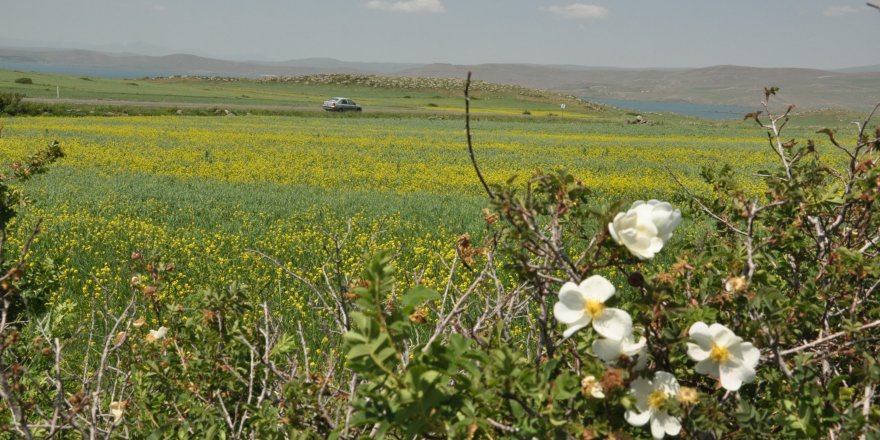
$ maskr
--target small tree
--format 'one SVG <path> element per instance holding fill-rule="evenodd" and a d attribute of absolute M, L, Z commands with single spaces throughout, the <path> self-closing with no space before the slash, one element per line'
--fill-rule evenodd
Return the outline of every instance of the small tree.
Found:
<path fill-rule="evenodd" d="M 24 94 L 14 93 L 0 93 L 0 114 L 14 115 L 20 113 L 23 109 L 22 99 L 24 98 Z"/>

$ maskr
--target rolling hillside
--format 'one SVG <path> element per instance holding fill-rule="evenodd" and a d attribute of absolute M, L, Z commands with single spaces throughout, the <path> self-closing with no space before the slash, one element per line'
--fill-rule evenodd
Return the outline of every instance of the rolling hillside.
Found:
<path fill-rule="evenodd" d="M 0 68 L 60 72 L 66 67 L 72 69 L 69 73 L 80 75 L 88 69 L 96 69 L 95 76 L 133 77 L 179 75 L 196 75 L 240 77 L 291 76 L 325 73 L 374 74 L 407 77 L 462 78 L 471 70 L 476 78 L 488 82 L 551 90 L 583 97 L 652 101 L 679 101 L 703 104 L 719 104 L 753 106 L 763 87 L 772 85 L 782 88 L 779 102 L 795 104 L 803 109 L 844 108 L 862 111 L 880 102 L 880 71 L 871 66 L 833 71 L 798 68 L 758 68 L 726 65 L 692 69 L 626 69 L 569 65 L 493 64 L 468 65 L 349 62 L 326 58 L 315 58 L 274 62 L 245 62 L 221 60 L 182 54 L 155 56 L 112 54 L 81 50 L 0 48 Z"/>
<path fill-rule="evenodd" d="M 735 66 L 717 66 L 695 69 L 669 70 L 580 70 L 543 66 L 507 64 L 488 64 L 473 66 L 460 66 L 444 64 L 434 64 L 401 72 L 404 76 L 417 76 L 459 77 L 471 70 L 476 77 L 492 82 L 556 90 L 580 96 L 634 100 L 679 101 L 705 104 L 754 105 L 763 87 L 773 85 L 781 88 L 780 101 L 795 104 L 803 108 L 817 108 L 836 107 L 863 109 L 880 102 L 880 72 L 848 73 L 809 69 L 787 68 L 772 69 Z"/>

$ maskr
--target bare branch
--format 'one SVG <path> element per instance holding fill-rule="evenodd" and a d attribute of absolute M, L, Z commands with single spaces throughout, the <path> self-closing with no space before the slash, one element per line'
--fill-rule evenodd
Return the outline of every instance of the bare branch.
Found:
<path fill-rule="evenodd" d="M 687 188 L 668 167 L 667 171 L 679 187 L 683 189 L 693 201 L 699 205 L 702 211 L 717 221 L 728 227 L 731 231 L 744 236 L 748 235 L 745 231 L 735 226 L 728 221 L 720 217 L 716 214 L 707 206 L 692 192 Z"/>
<path fill-rule="evenodd" d="M 470 102 L 469 89 L 471 81 L 471 72 L 468 72 L 467 79 L 465 83 L 464 96 L 465 94 L 465 116 L 466 134 L 468 149 L 468 153 L 478 178 L 490 199 L 494 200 L 495 196 L 489 187 L 484 178 L 477 163 L 474 154 L 470 126 L 470 109 L 469 104 Z"/>
<path fill-rule="evenodd" d="M 463 305 L 465 301 L 476 289 L 482 282 L 485 276 L 485 269 L 470 286 L 466 292 L 462 295 L 453 307 L 451 311 L 443 317 L 436 327 L 434 332 L 422 349 L 422 353 L 427 353 L 435 340 L 441 335 L 452 319 L 454 317 L 463 310 Z"/>
<path fill-rule="evenodd" d="M 269 261 L 284 272 L 307 286 L 316 294 L 323 305 L 327 310 L 331 310 L 331 307 L 324 294 L 321 290 L 307 279 L 288 269 L 278 260 L 256 249 L 246 249 L 247 252 L 254 253 Z M 331 313 L 339 328 L 342 333 L 346 332 L 348 328 L 345 322 L 335 313 Z M 337 304 L 339 304 L 337 299 Z"/>
<path fill-rule="evenodd" d="M 859 131 L 859 135 L 860 139 L 864 135 L 864 131 L 868 126 L 871 120 L 880 107 L 880 103 L 878 103 L 873 109 L 869 115 L 866 118 L 862 124 Z"/>
<path fill-rule="evenodd" d="M 846 331 L 840 331 L 815 340 L 797 347 L 781 351 L 780 354 L 784 356 L 802 351 L 833 340 L 851 333 Z M 859 332 L 880 326 L 880 320 L 877 320 L 861 326 L 853 330 L 855 332 Z"/>
<path fill-rule="evenodd" d="M 515 433 L 519 431 L 516 427 L 509 426 L 496 421 L 491 418 L 487 418 L 486 421 L 492 426 L 500 430 L 511 433 Z"/>

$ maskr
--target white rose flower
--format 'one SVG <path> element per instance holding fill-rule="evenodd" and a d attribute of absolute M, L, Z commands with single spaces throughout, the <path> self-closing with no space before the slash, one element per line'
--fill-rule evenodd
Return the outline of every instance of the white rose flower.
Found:
<path fill-rule="evenodd" d="M 622 355 L 632 358 L 638 357 L 636 369 L 642 369 L 647 360 L 646 339 L 643 335 L 637 342 L 631 333 L 618 340 L 616 339 L 603 338 L 597 339 L 592 343 L 592 350 L 598 357 L 607 363 L 613 363 L 619 361 Z"/>
<path fill-rule="evenodd" d="M 592 375 L 588 375 L 581 381 L 582 389 L 583 393 L 597 399 L 603 399 L 605 396 L 604 391 L 602 386 L 596 378 L 596 377 Z"/>
<path fill-rule="evenodd" d="M 635 398 L 635 409 L 626 411 L 625 418 L 628 423 L 634 426 L 643 426 L 650 421 L 651 432 L 654 439 L 661 439 L 666 435 L 674 436 L 679 434 L 681 430 L 680 420 L 668 414 L 667 407 L 667 402 L 677 396 L 680 387 L 675 377 L 667 372 L 659 371 L 655 373 L 654 380 L 650 381 L 644 378 L 638 378 L 631 383 L 631 392 Z"/>
<path fill-rule="evenodd" d="M 611 236 L 617 243 L 625 246 L 632 253 L 640 259 L 649 259 L 662 249 L 664 245 L 671 237 L 673 231 L 681 221 L 681 212 L 677 209 L 673 209 L 669 203 L 652 200 L 647 202 L 641 201 L 634 202 L 628 211 L 618 213 L 608 227 Z"/>
<path fill-rule="evenodd" d="M 725 326 L 717 323 L 708 326 L 702 322 L 695 322 L 688 331 L 690 338 L 697 343 L 687 343 L 687 353 L 690 358 L 697 362 L 696 369 L 698 373 L 720 379 L 722 387 L 730 391 L 737 391 L 743 383 L 748 383 L 754 380 L 756 373 L 755 369 L 760 359 L 760 351 L 750 343 L 744 341 Z"/>
<path fill-rule="evenodd" d="M 554 306 L 553 312 L 556 319 L 569 327 L 564 331 L 563 336 L 567 338 L 579 330 L 591 324 L 597 333 L 607 338 L 619 340 L 631 333 L 632 325 L 632 320 L 629 314 L 619 309 L 606 307 L 604 303 L 615 293 L 615 288 L 608 280 L 601 276 L 595 275 L 588 278 L 577 285 L 572 282 L 566 282 L 562 287 L 559 293 L 559 301 Z"/>
<path fill-rule="evenodd" d="M 146 338 L 147 342 L 153 342 L 158 341 L 164 338 L 166 334 L 168 329 L 162 325 L 159 329 L 155 330 L 150 330 Z"/>

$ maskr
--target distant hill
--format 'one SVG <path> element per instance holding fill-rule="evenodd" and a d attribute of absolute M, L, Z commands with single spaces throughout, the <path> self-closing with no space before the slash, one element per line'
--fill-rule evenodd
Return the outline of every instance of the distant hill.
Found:
<path fill-rule="evenodd" d="M 880 64 L 875 65 L 861 66 L 852 67 L 840 69 L 835 70 L 839 72 L 856 73 L 880 72 Z"/>
<path fill-rule="evenodd" d="M 485 64 L 473 66 L 462 66 L 446 64 L 432 64 L 398 73 L 404 76 L 462 77 L 470 70 L 476 78 L 492 82 L 555 90 L 584 97 L 650 101 L 681 101 L 694 103 L 752 106 L 758 105 L 764 85 L 781 87 L 780 102 L 793 103 L 802 108 L 838 107 L 864 109 L 880 102 L 880 72 L 851 73 L 810 69 L 786 68 L 758 68 L 735 66 L 716 66 L 694 69 L 639 70 L 613 69 L 576 69 L 517 64 Z"/>
<path fill-rule="evenodd" d="M 408 63 L 381 63 L 351 62 L 343 61 L 331 58 L 306 58 L 274 63 L 270 62 L 261 62 L 257 64 L 267 66 L 299 68 L 327 70 L 319 73 L 344 73 L 347 71 L 356 71 L 381 74 L 392 74 L 403 70 L 415 68 L 421 66 L 420 64 Z"/>
<path fill-rule="evenodd" d="M 702 104 L 722 104 L 754 107 L 759 103 L 763 86 L 781 87 L 779 103 L 794 103 L 804 109 L 839 107 L 860 110 L 868 108 L 880 101 L 880 65 L 857 67 L 835 71 L 794 68 L 757 68 L 725 65 L 693 69 L 631 69 L 569 65 L 502 64 L 467 65 L 349 62 L 328 58 L 307 58 L 280 62 L 230 61 L 183 54 L 160 56 L 117 54 L 80 50 L 0 48 L 0 68 L 114 77 L 190 75 L 256 77 L 273 75 L 291 76 L 327 73 L 372 74 L 408 77 L 464 78 L 469 70 L 475 78 L 489 82 L 550 90 L 585 97 L 649 101 L 678 101 Z"/>
<path fill-rule="evenodd" d="M 151 56 L 124 54 L 109 54 L 98 52 L 82 50 L 24 49 L 14 49 L 0 48 L 0 67 L 6 63 L 77 67 L 114 68 L 131 71 L 140 69 L 154 71 L 179 71 L 189 73 L 200 73 L 225 72 L 241 74 L 253 74 L 253 67 L 245 63 L 218 60 L 191 55 L 180 54 L 161 56 Z"/>
<path fill-rule="evenodd" d="M 385 74 L 418 66 L 414 64 L 388 63 L 367 63 L 347 62 L 326 58 L 317 58 L 279 62 L 244 62 L 221 60 L 185 54 L 179 54 L 160 56 L 150 56 L 127 54 L 112 54 L 83 50 L 0 48 L 0 67 L 25 68 L 30 67 L 36 70 L 48 70 L 54 72 L 64 72 L 60 69 L 44 69 L 50 67 L 68 67 L 72 69 L 92 68 L 99 72 L 113 73 L 114 69 L 128 76 L 133 72 L 143 71 L 148 73 L 141 76 L 148 76 L 150 72 L 169 72 L 166 74 L 187 75 L 232 76 L 257 77 L 267 75 L 306 75 L 322 73 L 344 73 Z"/>

